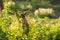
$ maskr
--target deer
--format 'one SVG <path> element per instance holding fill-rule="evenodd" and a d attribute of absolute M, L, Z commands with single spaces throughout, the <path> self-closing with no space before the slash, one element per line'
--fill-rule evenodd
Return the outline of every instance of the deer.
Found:
<path fill-rule="evenodd" d="M 26 9 L 23 14 L 21 14 L 22 19 L 23 17 L 23 21 L 27 29 L 26 30 L 26 35 L 28 35 L 29 31 L 29 25 L 28 21 L 26 17 L 27 12 Z"/>
<path fill-rule="evenodd" d="M 23 13 L 22 14 L 18 14 L 18 16 L 22 17 L 23 20 L 21 20 L 25 23 L 22 23 L 26 26 L 26 30 L 25 30 L 27 37 L 29 33 L 29 24 L 27 19 L 26 14 L 28 14 L 28 9 L 25 9 Z"/>

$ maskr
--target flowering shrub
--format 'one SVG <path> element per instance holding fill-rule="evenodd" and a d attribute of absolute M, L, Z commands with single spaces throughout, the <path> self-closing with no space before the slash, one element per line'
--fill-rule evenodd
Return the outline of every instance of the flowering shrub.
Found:
<path fill-rule="evenodd" d="M 59 23 L 60 19 L 60 18 L 58 19 L 52 19 L 46 18 L 42 19 L 40 18 L 36 19 L 36 18 L 27 17 L 29 24 L 30 28 L 28 29 L 30 29 L 29 34 L 27 39 L 27 37 L 24 32 L 23 26 L 24 28 L 23 24 L 24 26 L 22 19 L 20 17 L 18 21 L 18 18 L 15 16 L 17 15 L 14 15 L 10 17 L 8 16 L 7 18 L 4 16 L 0 18 L 0 37 L 4 40 L 22 40 L 20 39 L 27 40 L 60 40 L 59 36 L 60 38 L 60 21 Z M 12 17 L 12 18 L 11 19 L 11 17 Z"/>

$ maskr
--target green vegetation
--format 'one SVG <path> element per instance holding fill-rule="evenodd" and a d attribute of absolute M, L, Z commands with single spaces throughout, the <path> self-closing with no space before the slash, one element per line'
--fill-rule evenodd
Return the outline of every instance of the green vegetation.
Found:
<path fill-rule="evenodd" d="M 43 1 L 44 3 L 41 2 L 40 4 L 39 1 L 32 1 L 31 3 L 26 1 L 27 2 L 22 1 L 24 2 L 17 2 L 19 1 L 9 3 L 5 3 L 5 2 L 4 0 L 5 5 L 4 3 L 4 9 L 3 9 L 1 14 L 0 15 L 0 39 L 5 40 L 60 40 L 60 18 L 53 19 L 55 18 L 53 16 L 54 12 L 51 12 L 51 14 L 49 13 L 44 13 L 43 15 L 43 12 L 38 14 L 38 15 L 35 16 L 34 14 L 34 10 L 38 8 L 39 7 L 40 7 L 44 8 L 42 7 L 46 8 L 52 5 L 53 4 L 51 4 L 48 2 Z M 29 11 L 27 15 L 26 16 L 27 19 L 29 24 L 29 33 L 27 37 L 25 30 L 26 30 L 26 27 L 22 18 L 22 17 L 17 15 L 17 14 L 21 14 L 25 11 L 23 10 L 28 8 L 29 10 Z M 59 8 L 60 8 L 60 7 L 55 7 L 57 6 L 55 5 L 54 7 L 60 10 Z M 46 6 L 45 7 L 45 5 L 46 5 Z"/>

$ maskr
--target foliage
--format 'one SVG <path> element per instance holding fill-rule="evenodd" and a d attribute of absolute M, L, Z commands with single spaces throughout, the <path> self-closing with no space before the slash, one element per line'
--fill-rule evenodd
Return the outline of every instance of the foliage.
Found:
<path fill-rule="evenodd" d="M 8 4 L 4 6 L 4 10 L 2 11 L 2 14 L 0 18 L 0 38 L 2 38 L 2 40 L 60 40 L 60 22 L 59 21 L 60 21 L 60 18 L 57 18 L 57 19 L 51 19 L 52 18 L 46 17 L 45 15 L 44 18 L 41 18 L 33 15 L 33 13 L 31 12 L 32 13 L 25 17 L 27 18 L 29 25 L 29 28 L 30 30 L 29 31 L 28 37 L 26 36 L 26 34 L 25 34 L 25 28 L 26 26 L 23 24 L 23 19 L 21 17 L 18 17 L 16 13 L 18 13 L 18 12 L 23 12 L 24 9 L 22 9 L 22 7 L 20 6 L 21 8 L 18 7 L 19 5 L 16 7 L 15 4 Z M 21 3 L 20 5 L 25 6 L 25 3 L 24 4 Z M 48 16 L 50 16 L 49 14 Z M 11 14 L 13 14 L 11 15 Z M 26 4 L 27 5 L 27 4 Z M 27 7 L 27 6 L 26 6 Z M 24 7 L 23 7 L 24 8 Z M 21 9 L 21 10 L 20 9 Z M 40 16 L 40 15 L 39 15 Z M 36 17 L 37 17 L 37 18 Z"/>

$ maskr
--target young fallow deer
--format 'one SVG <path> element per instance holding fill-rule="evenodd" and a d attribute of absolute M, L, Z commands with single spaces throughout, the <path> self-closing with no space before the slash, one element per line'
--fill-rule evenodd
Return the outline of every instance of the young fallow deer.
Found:
<path fill-rule="evenodd" d="M 26 17 L 26 14 L 28 14 L 28 9 L 25 9 L 23 13 L 21 15 L 17 14 L 21 17 L 22 17 L 25 27 L 26 25 L 26 30 L 25 31 L 27 36 L 28 36 L 29 30 L 29 24 Z"/>

